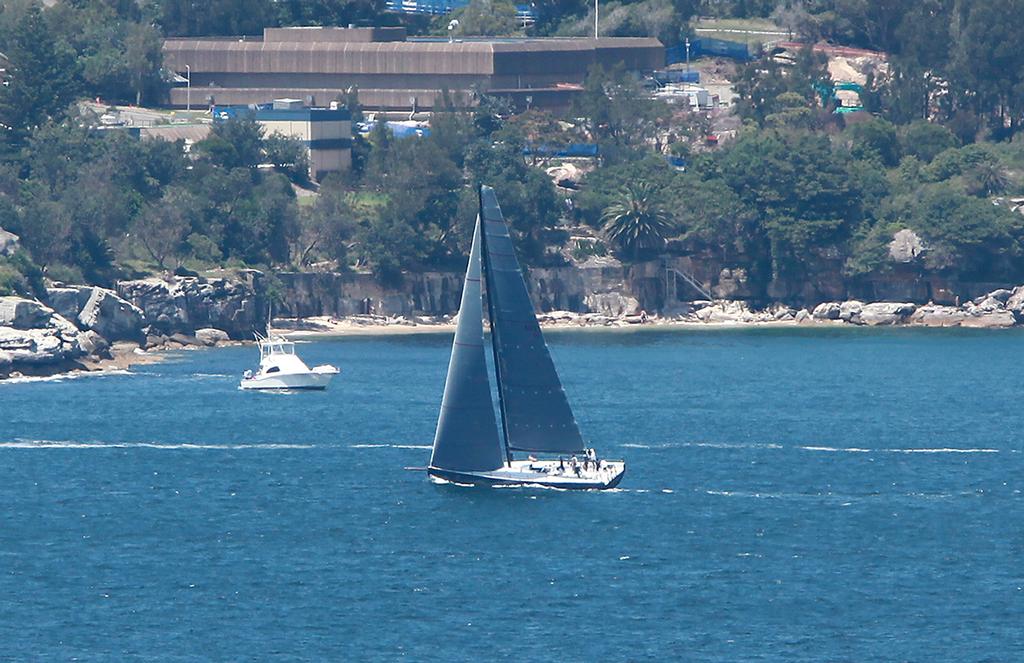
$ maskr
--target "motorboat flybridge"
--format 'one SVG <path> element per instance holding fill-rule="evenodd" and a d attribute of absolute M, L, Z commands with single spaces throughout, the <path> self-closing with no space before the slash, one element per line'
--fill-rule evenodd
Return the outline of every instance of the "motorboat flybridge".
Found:
<path fill-rule="evenodd" d="M 598 459 L 593 449 L 586 448 L 541 332 L 509 234 L 493 189 L 482 185 L 479 191 L 480 204 L 430 464 L 426 469 L 431 478 L 461 484 L 486 485 L 536 485 L 567 489 L 605 489 L 614 487 L 623 479 L 625 461 Z M 482 291 L 485 285 L 502 432 L 497 427 L 485 354 Z M 514 459 L 513 451 L 529 454 L 526 459 Z M 544 454 L 550 457 L 539 460 L 532 454 Z"/>
<path fill-rule="evenodd" d="M 334 376 L 340 372 L 338 368 L 330 365 L 317 366 L 311 369 L 295 354 L 295 344 L 271 332 L 268 327 L 267 336 L 255 334 L 260 353 L 260 362 L 258 372 L 246 371 L 240 384 L 240 388 L 246 390 L 325 390 Z"/>

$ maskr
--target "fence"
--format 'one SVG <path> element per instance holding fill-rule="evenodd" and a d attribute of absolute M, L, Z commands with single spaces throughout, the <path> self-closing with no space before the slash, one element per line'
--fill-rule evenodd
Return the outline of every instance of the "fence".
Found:
<path fill-rule="evenodd" d="M 652 78 L 660 84 L 675 83 L 700 83 L 700 75 L 698 71 L 664 70 L 659 70 L 652 73 Z"/>

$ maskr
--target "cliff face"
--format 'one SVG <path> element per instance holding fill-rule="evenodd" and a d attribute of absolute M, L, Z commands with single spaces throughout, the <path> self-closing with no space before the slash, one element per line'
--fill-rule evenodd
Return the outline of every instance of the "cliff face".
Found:
<path fill-rule="evenodd" d="M 567 311 L 619 317 L 644 312 L 670 314 L 686 307 L 687 302 L 707 299 L 742 300 L 759 307 L 778 302 L 812 308 L 820 303 L 850 299 L 955 305 L 1011 284 L 980 282 L 965 283 L 926 273 L 911 265 L 898 266 L 882 276 L 854 279 L 844 276 L 838 263 L 820 270 L 812 280 L 788 275 L 765 282 L 743 269 L 713 261 L 682 257 L 667 257 L 626 266 L 613 259 L 593 258 L 582 264 L 548 268 L 531 268 L 527 273 L 528 287 L 538 312 Z M 308 273 L 290 272 L 277 274 L 282 286 L 281 304 L 275 304 L 275 314 L 283 317 L 344 316 L 363 314 L 409 317 L 415 315 L 441 316 L 454 314 L 458 309 L 463 273 L 430 272 L 407 275 L 399 288 L 384 288 L 372 275 L 351 273 Z"/>
<path fill-rule="evenodd" d="M 161 335 L 169 337 L 175 334 L 194 335 L 198 329 L 213 328 L 224 331 L 233 339 L 251 339 L 253 331 L 266 329 L 268 307 L 263 274 L 255 270 L 243 270 L 234 278 L 175 277 L 171 280 L 152 278 L 119 282 L 117 286 L 118 295 L 138 309 L 140 316 L 140 333 L 148 337 Z"/>
<path fill-rule="evenodd" d="M 309 273 L 287 272 L 276 275 L 282 284 L 281 303 L 275 305 L 275 314 L 284 317 L 308 317 L 322 315 L 339 317 L 369 313 L 389 316 L 436 315 L 453 315 L 458 309 L 464 274 L 432 272 L 406 275 L 403 285 L 396 289 L 383 288 L 372 275 L 348 273 Z M 663 276 L 659 276 L 661 269 L 630 269 L 615 263 L 576 267 L 538 268 L 528 271 L 528 287 L 539 311 L 559 310 L 602 313 L 615 316 L 636 313 L 640 308 L 659 309 L 664 299 Z"/>

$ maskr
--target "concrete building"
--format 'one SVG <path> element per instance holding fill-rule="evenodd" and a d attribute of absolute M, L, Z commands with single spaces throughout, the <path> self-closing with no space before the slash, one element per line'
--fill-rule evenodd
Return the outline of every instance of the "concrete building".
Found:
<path fill-rule="evenodd" d="M 170 104 L 182 108 L 190 100 L 193 105 L 253 104 L 284 97 L 301 99 L 309 106 L 329 104 L 352 87 L 358 88 L 360 102 L 366 108 L 382 110 L 431 110 L 440 103 L 442 89 L 447 91 L 455 104 L 472 105 L 480 92 L 509 97 L 520 107 L 565 107 L 580 92 L 588 70 L 594 64 L 610 67 L 621 64 L 631 71 L 646 72 L 664 66 L 664 49 L 656 39 L 640 38 L 467 39 L 450 42 L 445 39 L 407 39 L 404 28 L 266 28 L 263 37 L 167 39 L 164 44 L 164 65 L 191 82 L 171 90 Z"/>
<path fill-rule="evenodd" d="M 313 107 L 306 107 L 300 99 L 277 99 L 271 104 L 263 104 L 252 106 L 215 106 L 213 113 L 215 122 L 243 115 L 251 115 L 265 130 L 265 137 L 276 133 L 301 140 L 308 147 L 313 179 L 319 180 L 328 173 L 347 172 L 351 167 L 352 125 L 350 112 L 344 108 L 337 109 Z"/>

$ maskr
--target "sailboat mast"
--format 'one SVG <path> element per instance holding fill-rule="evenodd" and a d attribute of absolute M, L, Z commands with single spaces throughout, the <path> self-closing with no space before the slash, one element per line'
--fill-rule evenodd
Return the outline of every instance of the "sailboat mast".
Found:
<path fill-rule="evenodd" d="M 483 271 L 487 295 L 486 299 L 491 338 L 492 353 L 496 379 L 500 415 L 502 427 L 502 437 L 507 462 L 511 465 L 513 459 L 509 441 L 506 411 L 502 387 L 501 371 L 498 351 L 497 328 L 495 324 L 494 299 L 493 294 L 495 290 L 492 286 L 492 273 L 487 259 L 488 253 L 486 246 L 486 233 L 483 225 L 485 221 L 481 188 L 478 186 L 478 221 L 480 225 L 481 251 L 481 264 Z"/>

